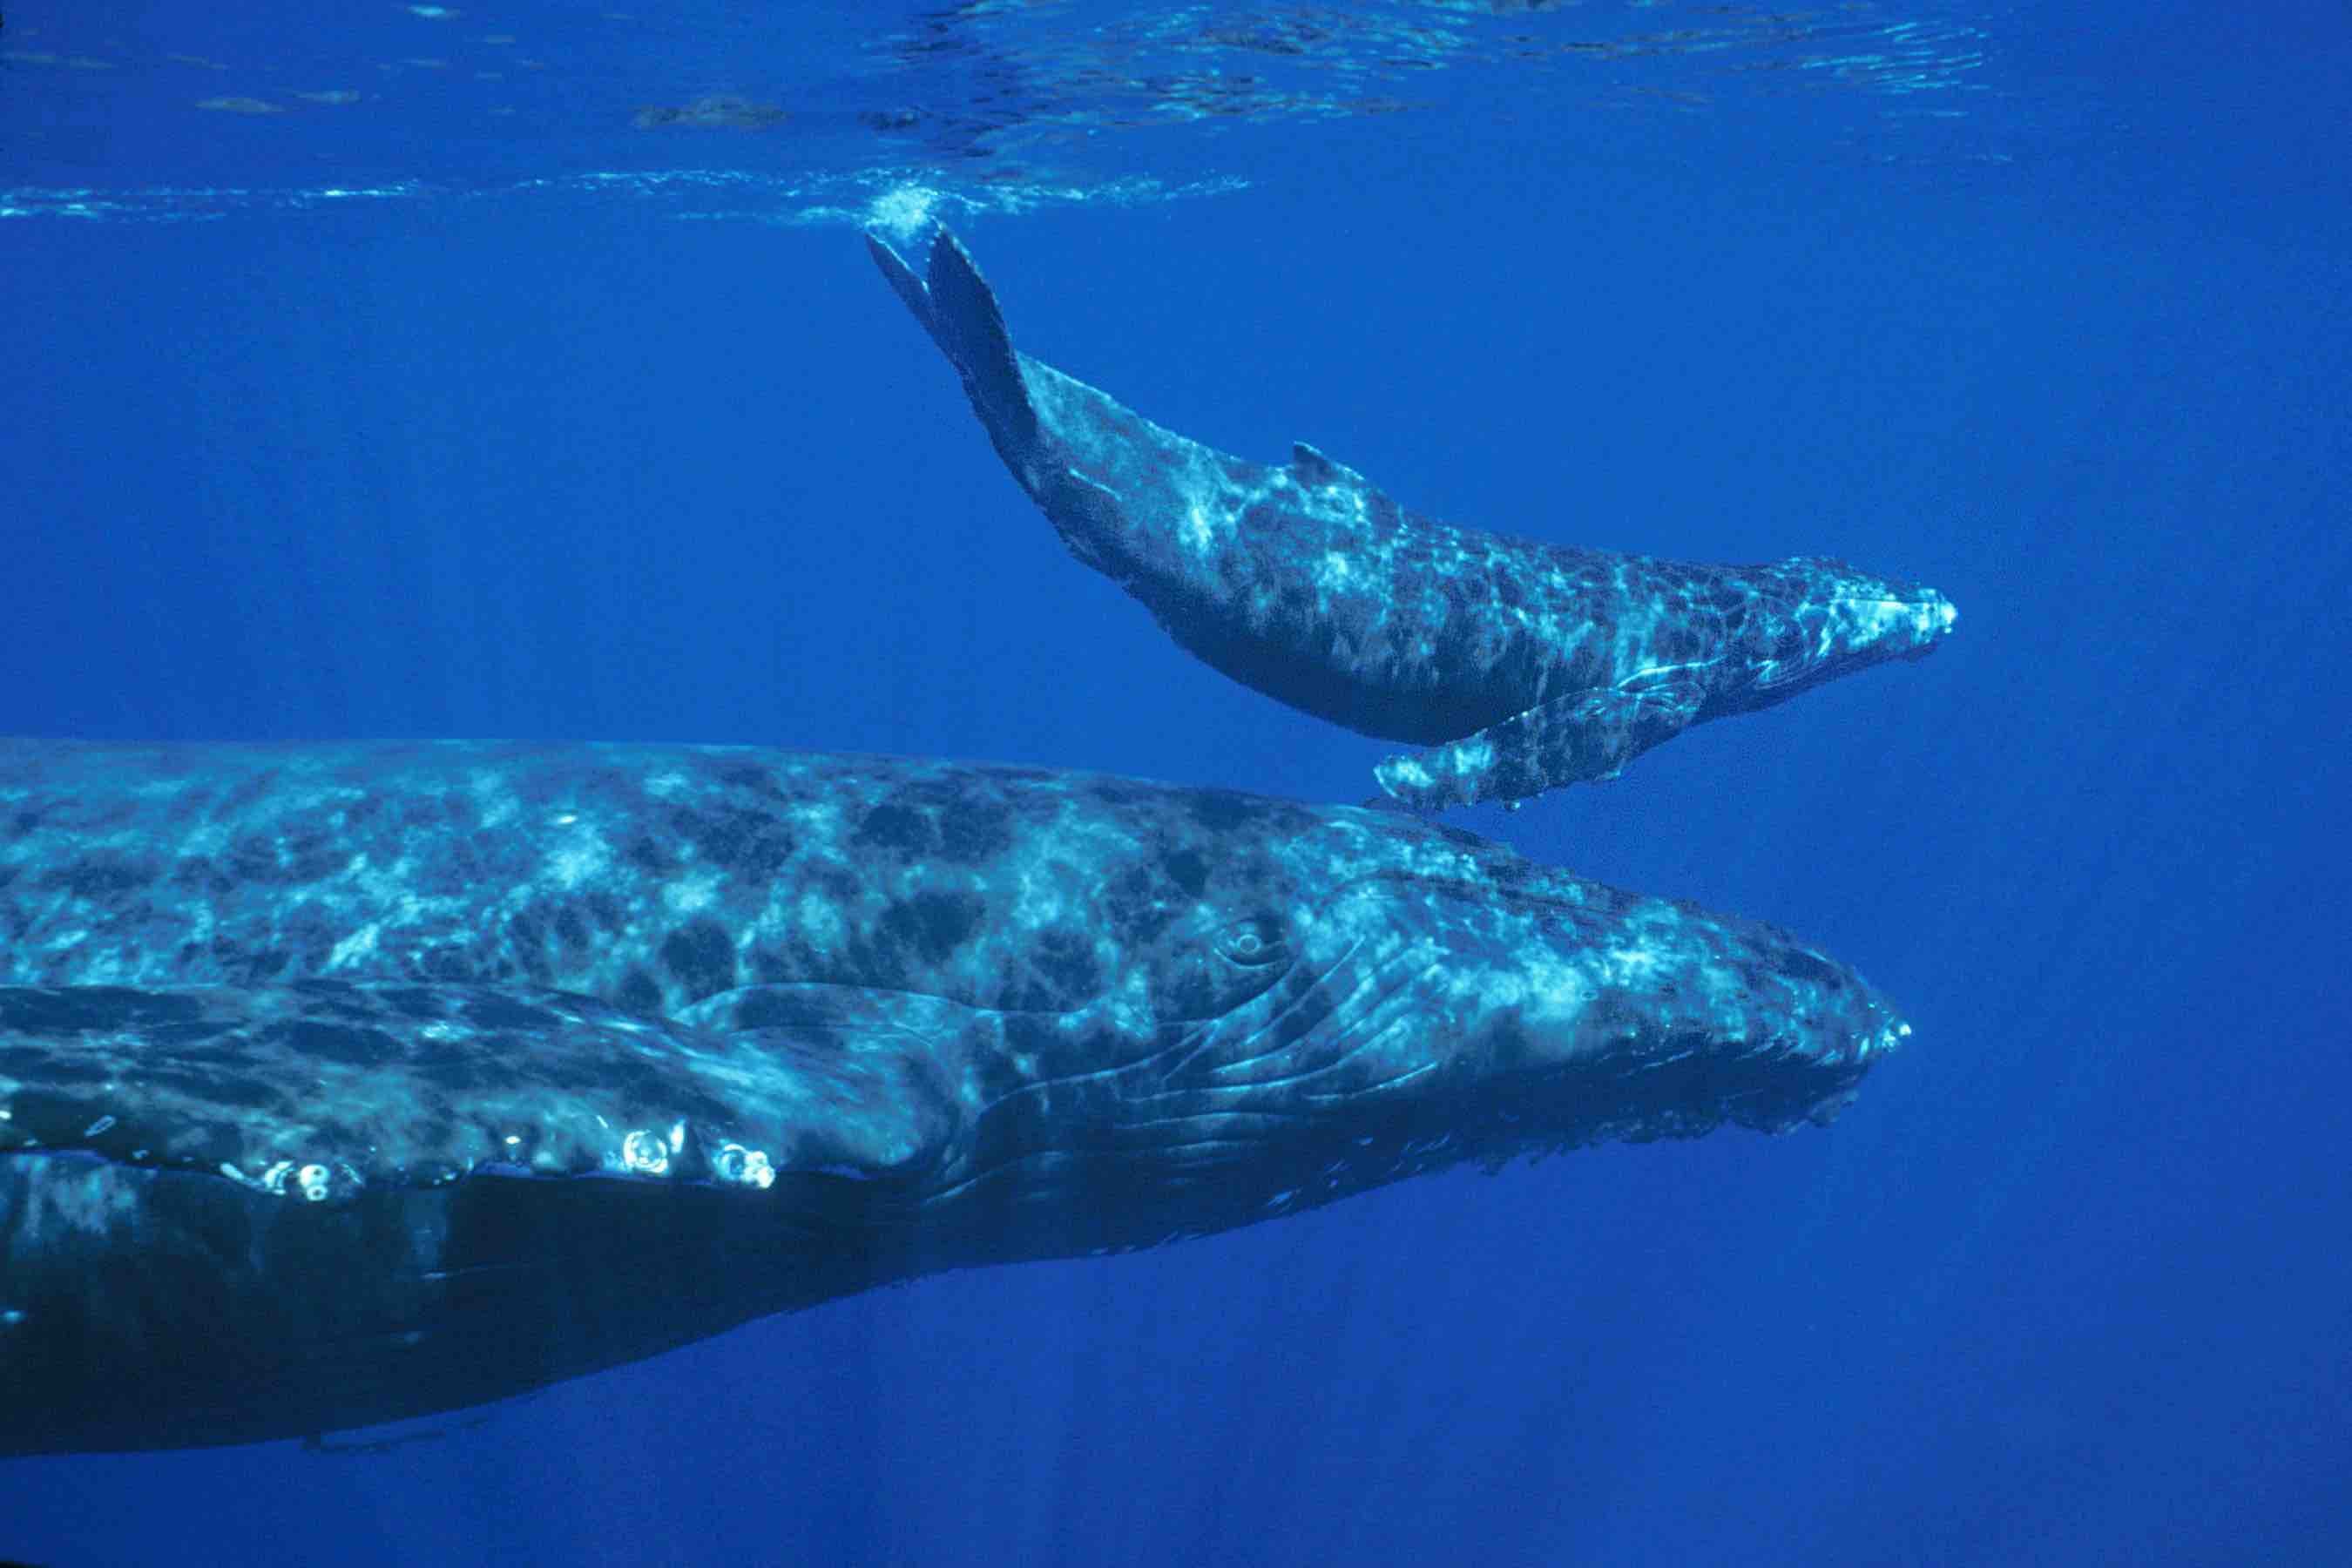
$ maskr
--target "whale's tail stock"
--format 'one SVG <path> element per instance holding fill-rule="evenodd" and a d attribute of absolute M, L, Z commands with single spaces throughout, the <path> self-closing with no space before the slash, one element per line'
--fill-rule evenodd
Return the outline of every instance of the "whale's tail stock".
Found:
<path fill-rule="evenodd" d="M 866 237 L 869 250 L 887 280 L 958 371 L 976 411 L 997 437 L 1024 444 L 1035 435 L 1036 415 L 995 295 L 961 244 L 944 227 L 933 229 L 925 277 L 919 275 L 889 244 L 869 232 Z"/>

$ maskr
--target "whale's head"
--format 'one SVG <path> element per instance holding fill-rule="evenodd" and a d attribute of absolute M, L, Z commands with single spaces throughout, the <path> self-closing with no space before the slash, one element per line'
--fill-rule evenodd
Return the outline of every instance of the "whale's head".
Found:
<path fill-rule="evenodd" d="M 1183 842 L 1161 847 L 1191 878 L 1159 903 L 1153 931 L 1129 949 L 1105 994 L 1090 1005 L 1016 1029 L 1009 1041 L 1027 1079 L 999 1079 L 982 1096 L 1004 1121 L 972 1139 L 1010 1182 L 1082 1183 L 1106 1213 L 1154 1215 L 1154 1237 L 1223 1229 L 1467 1160 L 1487 1163 L 1603 1141 L 1696 1135 L 1728 1122 L 1772 1131 L 1828 1119 L 1845 1105 L 1868 1068 L 1909 1032 L 1883 997 L 1851 970 L 1775 928 L 1605 886 L 1526 860 L 1502 845 L 1392 814 L 1206 796 L 1233 803 L 1213 854 Z M 1034 1139 L 1056 1148 L 1052 1159 L 1013 1152 Z M 1032 1191 L 1040 1213 L 1070 1214 Z"/>
<path fill-rule="evenodd" d="M 1925 657 L 1957 626 L 1958 610 L 1945 595 L 1925 584 L 1872 574 L 1827 557 L 1799 557 L 1747 571 L 1723 592 L 1733 649 L 1727 679 L 1718 684 L 1710 707 L 1718 714 L 1765 708 L 1816 686 L 1876 664 Z"/>
<path fill-rule="evenodd" d="M 817 778 L 745 776 L 713 853 L 748 855 L 746 901 L 761 910 L 751 967 L 680 1015 L 751 1055 L 779 1129 L 730 1132 L 793 1179 L 851 1170 L 867 1178 L 860 1202 L 908 1202 L 920 1222 L 898 1240 L 929 1267 L 1125 1247 L 1244 1225 L 1465 1160 L 1488 1163 L 1601 1141 L 1695 1135 L 1727 1123 L 1773 1131 L 1830 1118 L 1906 1029 L 1881 995 L 1844 965 L 1772 926 L 1614 889 L 1525 858 L 1505 845 L 1411 816 L 1087 774 L 852 758 Z M 688 953 L 689 939 L 657 930 L 635 940 Z M 789 846 L 751 825 L 789 821 Z M 759 901 L 770 878 L 791 896 Z"/>

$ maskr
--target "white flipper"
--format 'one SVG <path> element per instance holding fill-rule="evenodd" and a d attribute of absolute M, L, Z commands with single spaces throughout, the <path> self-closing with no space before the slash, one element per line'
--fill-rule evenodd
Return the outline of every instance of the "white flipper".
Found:
<path fill-rule="evenodd" d="M 1515 802 L 1570 783 L 1612 779 L 1635 756 L 1677 733 L 1696 717 L 1705 694 L 1698 683 L 1684 680 L 1606 688 L 1570 693 L 1461 739 L 1414 755 L 1391 756 L 1375 768 L 1376 780 L 1388 795 L 1412 809 L 1429 811 L 1493 800 Z"/>

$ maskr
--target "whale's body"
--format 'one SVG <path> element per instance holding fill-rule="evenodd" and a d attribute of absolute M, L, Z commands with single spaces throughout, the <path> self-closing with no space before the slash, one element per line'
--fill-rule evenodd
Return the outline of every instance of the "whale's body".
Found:
<path fill-rule="evenodd" d="M 1234 679 L 1301 710 L 1368 734 L 1431 749 L 1382 762 L 1375 775 L 1390 797 L 1416 809 L 1527 797 L 1571 782 L 1612 778 L 1634 757 L 1699 721 L 1760 710 L 1847 672 L 1928 653 L 1957 624 L 1953 605 L 1935 590 L 1815 556 L 1747 566 L 1704 564 L 1554 544 L 1450 525 L 1404 508 L 1358 473 L 1298 443 L 1287 466 L 1265 465 L 1220 452 L 1154 425 L 1100 391 L 1014 349 L 993 292 L 953 236 L 939 230 L 921 275 L 878 238 L 868 239 L 877 265 L 954 366 L 1000 457 L 1080 560 L 1120 583 L 1187 649 Z"/>
<path fill-rule="evenodd" d="M 757 1317 L 943 1268 L 1146 1246 L 1291 1213 L 1421 1171 L 1607 1139 L 1695 1135 L 1727 1121 L 1773 1131 L 1832 1114 L 1905 1026 L 1853 972 L 1768 926 L 1613 889 L 1528 862 L 1501 846 L 1404 816 L 1087 774 L 723 748 L 451 743 L 152 746 L 0 742 L 0 1451 L 173 1447 L 311 1434 L 470 1405 L 654 1352 Z"/>

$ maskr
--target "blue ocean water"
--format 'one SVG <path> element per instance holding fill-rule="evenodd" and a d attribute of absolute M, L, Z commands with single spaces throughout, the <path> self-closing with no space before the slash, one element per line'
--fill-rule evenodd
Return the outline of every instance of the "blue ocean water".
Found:
<path fill-rule="evenodd" d="M 1610 784 L 1458 817 L 1548 862 L 1785 924 L 1864 970 L 1917 1029 L 1832 1128 L 1622 1147 L 1414 1181 L 1298 1217 L 1141 1255 L 956 1274 L 830 1305 L 457 1420 L 388 1453 L 324 1458 L 290 1446 L 0 1465 L 0 1554 L 45 1563 L 2338 1563 L 2352 1558 L 2352 1053 L 2345 837 L 2352 285 L 2352 32 L 2340 9 L 1849 7 L 1818 18 L 1701 5 L 731 7 L 207 8 L 161 3 L 9 6 L 0 34 L 0 256 L 10 309 L 0 431 L 0 734 L 198 739 L 442 735 L 704 741 L 991 758 L 1355 801 L 1383 746 L 1282 709 L 1202 668 L 1061 545 L 1000 468 L 949 372 L 872 271 L 858 227 L 918 210 L 952 221 L 999 289 L 1016 342 L 1179 432 L 1265 459 L 1304 438 L 1439 516 L 1552 540 L 1717 561 L 1827 552 L 1936 584 L 1963 616 L 1942 651 L 1675 741 Z"/>

